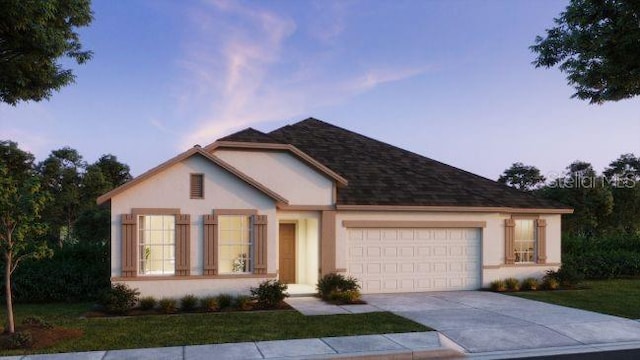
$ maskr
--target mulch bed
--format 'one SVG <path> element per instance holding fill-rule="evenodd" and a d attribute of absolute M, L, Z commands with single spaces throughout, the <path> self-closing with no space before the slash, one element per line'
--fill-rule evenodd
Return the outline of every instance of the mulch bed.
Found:
<path fill-rule="evenodd" d="M 261 309 L 254 304 L 250 304 L 242 309 L 238 309 L 230 307 L 216 311 L 206 311 L 199 309 L 187 312 L 178 310 L 178 311 L 170 313 L 165 313 L 157 309 L 148 310 L 144 310 L 137 308 L 132 309 L 125 314 L 113 314 L 102 311 L 95 310 L 87 312 L 83 316 L 87 318 L 121 317 L 124 316 L 130 317 L 139 316 L 162 315 L 190 314 L 203 313 L 217 313 L 240 312 L 263 311 L 272 311 L 293 310 L 293 308 L 285 302 L 281 302 L 277 307 L 268 309 Z"/>
<path fill-rule="evenodd" d="M 80 338 L 83 334 L 82 330 L 78 329 L 72 329 L 59 327 L 47 328 L 37 325 L 23 325 L 16 327 L 16 333 L 27 331 L 32 335 L 33 342 L 29 345 L 20 349 L 43 349 L 54 345 L 62 341 Z M 14 349 L 11 345 L 10 337 L 12 336 L 7 333 L 2 333 L 0 336 L 0 350 L 7 350 Z"/>

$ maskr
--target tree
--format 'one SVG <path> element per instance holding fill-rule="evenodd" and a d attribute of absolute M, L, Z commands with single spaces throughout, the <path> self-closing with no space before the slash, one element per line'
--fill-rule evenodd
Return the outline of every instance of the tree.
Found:
<path fill-rule="evenodd" d="M 640 159 L 632 154 L 623 154 L 617 159 L 611 162 L 608 168 L 603 171 L 609 185 L 610 185 L 614 203 L 613 210 L 609 218 L 609 225 L 612 230 L 628 234 L 640 233 Z"/>
<path fill-rule="evenodd" d="M 4 271 L 5 298 L 7 313 L 6 332 L 15 333 L 15 325 L 13 313 L 12 290 L 11 276 L 20 263 L 24 260 L 30 258 L 37 259 L 52 255 L 45 242 L 37 242 L 37 236 L 44 231 L 45 226 L 41 221 L 41 212 L 49 198 L 48 194 L 40 190 L 40 182 L 33 169 L 33 155 L 12 148 L 16 143 L 4 142 L 0 146 L 4 153 L 10 147 L 14 153 L 13 160 L 20 158 L 25 160 L 21 162 L 8 161 L 4 158 L 0 158 L 0 250 L 3 257 Z"/>
<path fill-rule="evenodd" d="M 82 207 L 81 188 L 83 172 L 86 167 L 86 163 L 82 160 L 82 156 L 74 149 L 67 147 L 52 151 L 48 158 L 38 165 L 38 169 L 42 177 L 43 187 L 54 196 L 54 200 L 47 206 L 44 212 L 50 225 L 49 230 L 50 240 L 57 242 L 60 247 L 64 241 L 70 241 L 73 237 L 72 230 L 78 215 Z"/>
<path fill-rule="evenodd" d="M 605 179 L 597 174 L 590 163 L 575 161 L 567 167 L 567 172 L 564 177 L 556 179 L 540 190 L 543 197 L 561 202 L 574 208 L 574 213 L 566 216 L 563 221 L 563 230 L 570 234 L 592 236 L 603 232 L 606 222 L 606 218 L 611 214 L 613 207 L 613 197 Z"/>
<path fill-rule="evenodd" d="M 35 1 L 13 0 L 0 0 L 0 101 L 13 105 L 23 101 L 48 99 L 54 90 L 58 90 L 74 81 L 75 77 L 70 69 L 66 69 L 57 61 L 62 58 L 69 58 L 81 65 L 91 58 L 92 52 L 83 50 L 76 28 L 87 26 L 92 20 L 92 13 L 90 7 L 90 0 L 41 0 Z"/>
<path fill-rule="evenodd" d="M 545 177 L 541 174 L 539 169 L 534 166 L 527 166 L 520 162 L 516 162 L 509 168 L 505 170 L 498 180 L 499 182 L 522 191 L 532 191 L 540 187 L 546 181 Z"/>
<path fill-rule="evenodd" d="M 554 19 L 556 26 L 546 30 L 546 37 L 537 36 L 534 45 L 529 48 L 538 56 L 532 63 L 537 67 L 552 67 L 560 64 L 559 69 L 567 74 L 568 83 L 574 87 L 576 91 L 572 97 L 590 101 L 591 104 L 600 104 L 606 101 L 616 101 L 640 95 L 640 2 L 625 0 L 571 0 L 564 12 Z"/>

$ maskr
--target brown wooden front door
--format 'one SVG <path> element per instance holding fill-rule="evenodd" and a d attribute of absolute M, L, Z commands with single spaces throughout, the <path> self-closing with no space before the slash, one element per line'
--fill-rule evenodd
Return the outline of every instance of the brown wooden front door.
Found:
<path fill-rule="evenodd" d="M 285 283 L 295 283 L 295 263 L 296 265 L 295 256 L 295 224 L 279 224 L 279 280 Z"/>

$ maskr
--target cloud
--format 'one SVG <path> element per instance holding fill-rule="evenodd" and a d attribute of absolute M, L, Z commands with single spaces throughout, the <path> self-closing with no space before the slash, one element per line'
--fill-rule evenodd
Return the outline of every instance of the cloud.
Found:
<path fill-rule="evenodd" d="M 342 58 L 325 45 L 319 43 L 330 38 L 336 42 L 344 30 L 346 11 L 344 7 L 336 7 L 330 12 L 342 14 L 333 27 L 329 27 L 326 34 L 309 36 L 309 31 L 302 31 L 292 18 L 283 13 L 261 8 L 256 3 L 250 7 L 238 2 L 226 1 L 212 1 L 206 3 L 206 9 L 194 9 L 189 17 L 194 28 L 186 45 L 185 57 L 179 62 L 186 74 L 176 93 L 177 117 L 195 120 L 195 126 L 187 129 L 179 144 L 181 149 L 189 148 L 195 144 L 205 145 L 233 131 L 267 122 L 311 115 L 312 110 L 343 102 L 354 96 L 384 84 L 417 76 L 428 70 L 428 66 L 357 64 L 344 70 Z"/>

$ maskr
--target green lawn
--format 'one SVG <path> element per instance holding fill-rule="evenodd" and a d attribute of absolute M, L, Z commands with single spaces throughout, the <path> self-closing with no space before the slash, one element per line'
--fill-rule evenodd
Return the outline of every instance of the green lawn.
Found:
<path fill-rule="evenodd" d="M 577 290 L 544 291 L 509 293 L 510 295 L 576 308 L 624 317 L 632 319 L 640 319 L 640 279 L 626 279 L 622 280 L 584 281 Z"/>
<path fill-rule="evenodd" d="M 81 318 L 82 314 L 89 308 L 90 304 L 46 304 L 42 305 L 16 305 L 17 324 L 26 316 L 39 316 L 57 326 L 82 329 L 85 335 L 81 338 L 60 343 L 54 347 L 38 352 L 61 352 L 188 345 L 267 340 L 402 332 L 427 331 L 431 329 L 390 313 L 379 313 L 323 316 L 304 316 L 295 311 L 249 312 L 141 316 L 125 318 Z M 18 354 L 22 352 L 16 351 L 4 351 L 0 355 Z"/>

